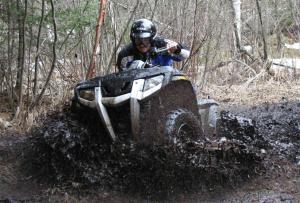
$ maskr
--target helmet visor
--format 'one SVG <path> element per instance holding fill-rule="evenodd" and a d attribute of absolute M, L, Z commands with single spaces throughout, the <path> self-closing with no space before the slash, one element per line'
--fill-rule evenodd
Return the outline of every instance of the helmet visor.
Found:
<path fill-rule="evenodd" d="M 135 38 L 147 38 L 151 37 L 151 33 L 147 32 L 142 32 L 138 33 L 134 33 L 133 36 Z"/>

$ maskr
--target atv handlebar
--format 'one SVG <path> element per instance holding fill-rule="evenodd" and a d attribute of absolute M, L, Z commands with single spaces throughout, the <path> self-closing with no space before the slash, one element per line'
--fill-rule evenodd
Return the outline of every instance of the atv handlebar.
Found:
<path fill-rule="evenodd" d="M 168 47 L 156 48 L 155 46 L 151 51 L 156 54 L 164 52 L 166 52 L 170 49 Z"/>

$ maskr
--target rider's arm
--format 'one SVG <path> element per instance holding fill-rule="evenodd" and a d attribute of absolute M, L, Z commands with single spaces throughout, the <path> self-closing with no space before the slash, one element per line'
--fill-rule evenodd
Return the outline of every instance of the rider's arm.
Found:
<path fill-rule="evenodd" d="M 182 44 L 176 42 L 168 39 L 164 39 L 165 42 L 169 52 L 172 55 L 172 59 L 176 61 L 181 61 L 188 58 L 190 56 L 190 52 L 187 47 L 182 45 Z"/>
<path fill-rule="evenodd" d="M 169 48 L 169 49 L 167 54 L 163 52 L 159 54 L 155 55 L 155 58 L 154 56 L 152 62 L 154 65 L 171 66 L 172 66 L 174 60 L 178 62 L 183 60 L 189 57 L 190 53 L 190 52 L 187 47 L 184 46 L 178 43 L 171 40 L 166 39 L 161 37 L 156 37 L 158 38 L 155 38 L 154 46 L 158 49 L 160 49 Z"/>
<path fill-rule="evenodd" d="M 190 50 L 188 50 L 188 48 L 180 44 L 178 44 L 176 48 L 177 48 L 174 53 L 174 54 L 183 58 L 186 59 L 190 56 Z"/>
<path fill-rule="evenodd" d="M 189 58 L 190 54 L 190 50 L 188 50 L 188 48 L 180 44 L 177 44 L 176 49 L 176 51 L 175 49 L 172 55 L 172 59 L 175 61 L 181 61 L 186 59 Z"/>
<path fill-rule="evenodd" d="M 132 46 L 130 45 L 128 45 L 124 47 L 118 54 L 116 65 L 119 71 L 120 71 L 124 70 L 127 66 L 127 64 L 133 60 L 132 50 Z"/>

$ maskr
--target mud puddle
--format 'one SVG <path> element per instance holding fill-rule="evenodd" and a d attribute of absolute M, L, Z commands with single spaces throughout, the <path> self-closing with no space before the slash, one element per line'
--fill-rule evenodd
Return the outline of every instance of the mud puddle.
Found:
<path fill-rule="evenodd" d="M 16 200 L 47 201 L 60 201 L 66 198 L 71 201 L 83 200 L 116 202 L 145 200 L 190 201 L 205 200 L 209 202 L 238 202 L 242 200 L 246 202 L 256 201 L 261 202 L 270 200 L 280 202 L 297 201 L 300 197 L 299 193 L 300 189 L 299 168 L 297 164 L 299 152 L 299 107 L 297 103 L 274 104 L 276 103 L 253 107 L 227 108 L 236 114 L 254 119 L 252 120 L 234 116 L 226 111 L 222 113 L 220 130 L 221 136 L 213 140 L 192 142 L 188 142 L 178 145 L 159 145 L 147 146 L 126 141 L 110 145 L 98 129 L 95 116 L 87 112 L 87 116 L 73 114 L 67 104 L 62 111 L 51 112 L 45 117 L 41 119 L 41 125 L 30 133 L 30 138 L 22 139 L 4 139 L 0 142 L 3 158 L 2 165 L 12 164 L 10 168 L 18 168 L 18 172 L 11 173 L 18 176 L 14 179 L 16 183 L 0 184 L 3 195 L 0 199 Z M 26 185 L 30 187 L 40 187 L 31 195 L 25 191 Z M 14 150 L 21 153 L 13 153 Z"/>
<path fill-rule="evenodd" d="M 90 120 L 93 116 L 88 119 L 83 115 L 72 114 L 68 105 L 63 110 L 59 112 L 53 112 L 43 119 L 41 127 L 34 130 L 30 139 L 30 149 L 25 158 L 24 170 L 41 182 L 47 182 L 56 186 L 69 188 L 69 191 L 88 191 L 92 188 L 97 188 L 101 190 L 116 191 L 133 196 L 139 196 L 144 199 L 157 200 L 175 198 L 190 193 L 206 195 L 213 194 L 225 187 L 233 187 L 256 176 L 264 173 L 265 167 L 263 161 L 266 155 L 265 150 L 268 146 L 264 140 L 257 135 L 255 126 L 245 121 L 239 123 L 236 118 L 228 119 L 231 115 L 223 112 L 222 119 L 226 120 L 220 128 L 225 132 L 229 128 L 236 132 L 236 138 L 232 139 L 230 132 L 213 141 L 191 141 L 174 145 L 146 145 L 127 142 L 108 144 L 101 133 L 91 126 L 97 125 L 98 120 Z"/>
<path fill-rule="evenodd" d="M 288 98 L 282 97 L 280 102 L 277 103 L 273 102 L 266 102 L 259 106 L 255 106 L 251 107 L 247 106 L 234 106 L 227 107 L 225 108 L 236 114 L 250 118 L 255 120 L 258 132 L 259 135 L 263 137 L 270 145 L 272 149 L 270 152 L 274 154 L 283 159 L 287 158 L 287 159 L 296 164 L 300 167 L 300 103 L 296 102 L 288 101 Z"/>

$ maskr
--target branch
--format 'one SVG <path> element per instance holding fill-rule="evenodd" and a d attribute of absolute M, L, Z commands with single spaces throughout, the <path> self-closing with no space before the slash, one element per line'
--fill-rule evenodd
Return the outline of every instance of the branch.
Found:
<path fill-rule="evenodd" d="M 116 55 L 116 53 L 121 44 L 121 42 L 122 42 L 128 28 L 131 21 L 135 14 L 139 4 L 139 1 L 137 1 L 135 7 L 134 7 L 130 16 L 128 20 L 127 21 L 126 26 L 124 28 L 120 38 L 114 51 L 113 52 L 113 53 L 109 61 L 109 65 L 108 65 L 106 70 L 105 73 L 109 73 L 108 72 L 112 64 L 112 62 Z"/>
<path fill-rule="evenodd" d="M 260 73 L 251 78 L 247 81 L 246 80 L 245 84 L 242 86 L 247 87 L 253 82 L 261 77 L 266 73 L 268 72 L 264 69 L 263 69 Z"/>
<path fill-rule="evenodd" d="M 187 67 L 189 62 L 191 58 L 195 56 L 201 49 L 206 41 L 208 37 L 208 33 L 205 33 L 205 36 L 202 38 L 200 43 L 195 50 L 196 51 L 191 50 L 192 52 L 189 57 L 189 58 L 186 59 L 184 63 L 180 69 L 181 71 Z"/>
<path fill-rule="evenodd" d="M 210 72 L 216 71 L 217 69 L 228 65 L 233 62 L 235 61 L 233 60 L 227 60 L 229 61 L 224 61 L 220 62 L 216 65 L 212 67 L 211 68 Z"/>
<path fill-rule="evenodd" d="M 158 2 L 158 0 L 155 0 L 154 7 L 152 11 L 151 18 L 150 17 L 151 21 L 152 21 L 154 17 L 155 12 L 157 8 Z"/>
<path fill-rule="evenodd" d="M 236 59 L 233 61 L 240 63 L 246 67 L 250 70 L 256 75 L 257 75 L 257 72 L 250 66 L 244 62 L 240 60 Z"/>
<path fill-rule="evenodd" d="M 35 99 L 31 104 L 29 108 L 29 111 L 31 111 L 33 110 L 35 106 L 37 106 L 45 92 L 46 88 L 47 88 L 51 78 L 53 72 L 56 64 L 56 53 L 57 35 L 57 29 L 55 15 L 55 10 L 53 0 L 50 0 L 51 6 L 51 12 L 53 24 L 54 37 L 53 48 L 52 46 L 53 58 L 51 68 L 46 80 L 45 84 L 40 94 Z"/>
<path fill-rule="evenodd" d="M 70 30 L 65 38 L 61 44 L 59 48 L 59 52 L 61 50 L 63 46 L 64 46 L 71 35 L 76 27 L 77 27 L 77 25 L 75 22 L 75 26 L 74 24 L 71 30 Z M 84 7 L 82 15 L 83 13 L 84 15 L 84 13 L 88 7 L 88 4 L 91 2 L 89 1 L 91 0 L 87 1 Z"/>
<path fill-rule="evenodd" d="M 290 69 L 295 69 L 295 67 L 282 64 L 276 63 L 277 62 L 272 62 L 273 65 L 275 65 L 283 67 Z"/>

